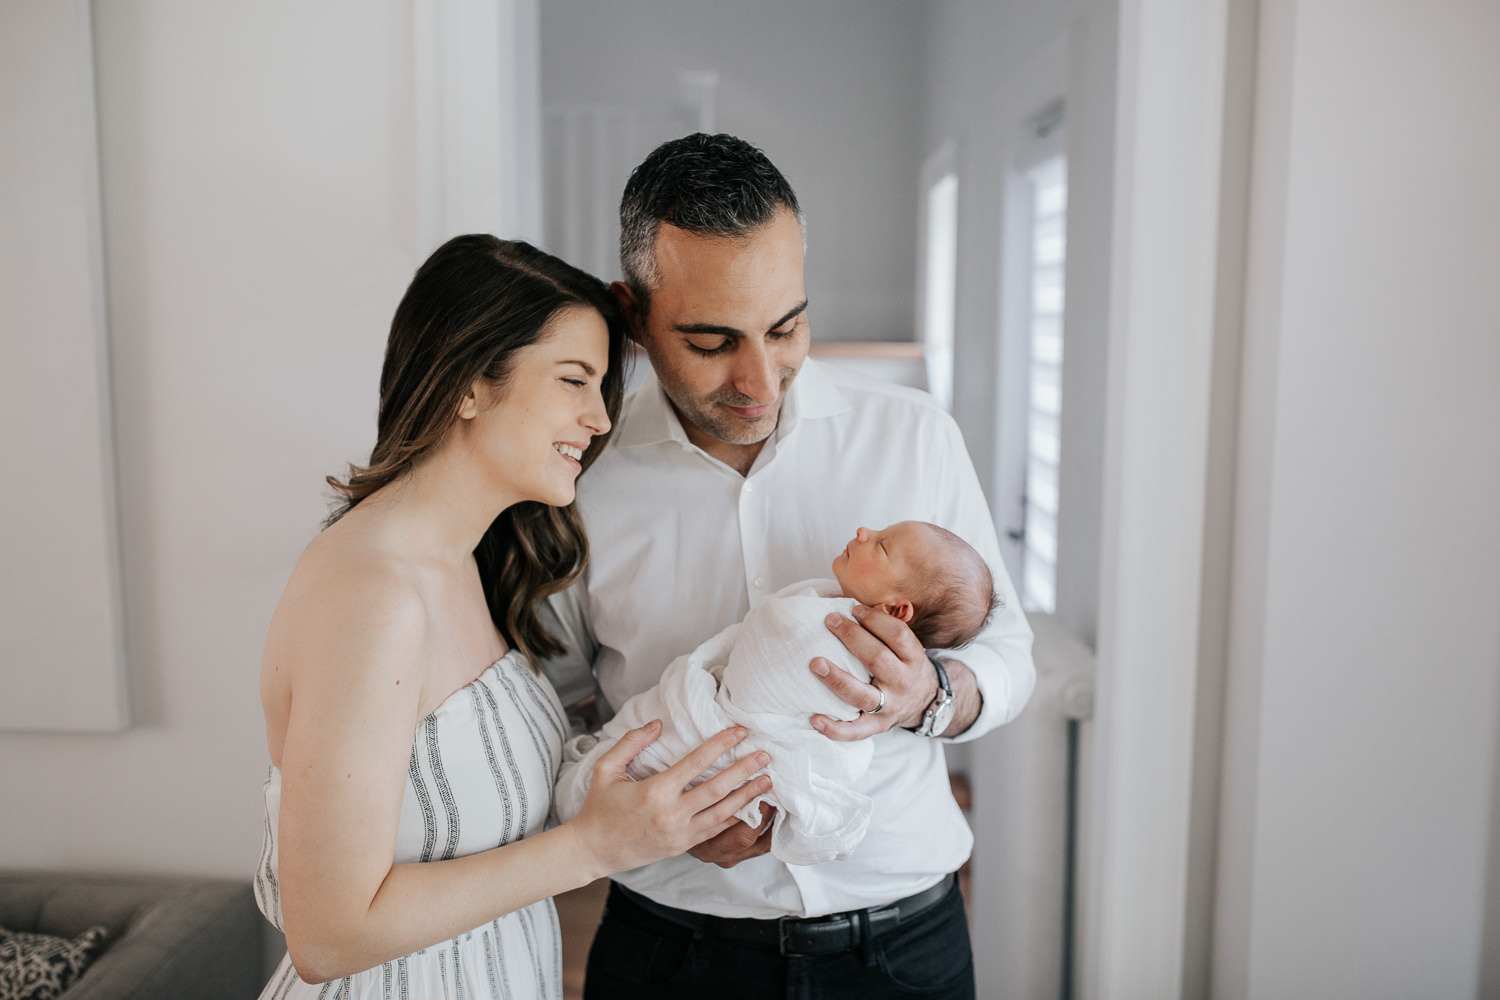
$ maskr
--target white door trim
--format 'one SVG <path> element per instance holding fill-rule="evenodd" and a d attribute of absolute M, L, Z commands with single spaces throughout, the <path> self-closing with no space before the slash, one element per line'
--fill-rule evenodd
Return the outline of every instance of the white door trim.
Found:
<path fill-rule="evenodd" d="M 542 244 L 541 196 L 540 55 L 538 0 L 416 0 L 413 9 L 413 47 L 416 114 L 419 260 L 452 236 L 478 232 Z"/>
<path fill-rule="evenodd" d="M 1099 694 L 1090 768 L 1094 776 L 1084 833 L 1082 991 L 1085 997 L 1175 1000 L 1182 995 L 1188 904 L 1188 864 L 1200 630 L 1210 409 L 1220 220 L 1228 0 L 1122 0 L 1120 11 L 1115 203 L 1098 653 Z"/>

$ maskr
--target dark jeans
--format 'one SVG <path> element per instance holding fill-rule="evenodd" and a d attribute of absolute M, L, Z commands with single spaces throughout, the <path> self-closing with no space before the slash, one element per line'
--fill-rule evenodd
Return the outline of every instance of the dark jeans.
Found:
<path fill-rule="evenodd" d="M 776 950 L 718 937 L 710 930 L 693 931 L 638 907 L 613 886 L 587 961 L 584 1000 L 674 1000 L 762 1000 L 768 998 L 823 1000 L 882 998 L 931 998 L 935 1000 L 972 1000 L 975 996 L 973 961 L 962 897 L 956 884 L 943 900 L 880 934 L 861 948 L 828 955 L 782 957 Z"/>

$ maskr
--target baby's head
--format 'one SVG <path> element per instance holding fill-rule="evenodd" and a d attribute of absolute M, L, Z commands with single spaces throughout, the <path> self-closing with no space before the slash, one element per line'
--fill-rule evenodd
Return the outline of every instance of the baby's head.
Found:
<path fill-rule="evenodd" d="M 990 571 L 978 553 L 957 535 L 927 522 L 904 521 L 877 532 L 861 527 L 842 553 L 835 558 L 831 567 L 844 595 L 903 619 L 927 649 L 955 649 L 970 643 L 983 629 L 997 603 Z"/>

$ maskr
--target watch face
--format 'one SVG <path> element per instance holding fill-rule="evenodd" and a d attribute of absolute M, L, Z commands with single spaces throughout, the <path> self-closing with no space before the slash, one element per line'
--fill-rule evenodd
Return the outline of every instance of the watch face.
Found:
<path fill-rule="evenodd" d="M 929 656 L 934 667 L 939 683 L 939 688 L 936 696 L 924 714 L 923 724 L 918 731 L 922 736 L 937 736 L 943 733 L 950 723 L 955 711 L 955 702 L 945 669 L 939 660 Z"/>
<path fill-rule="evenodd" d="M 955 708 L 954 701 L 950 696 L 935 707 L 931 731 L 932 735 L 940 735 L 946 730 L 954 714 Z"/>

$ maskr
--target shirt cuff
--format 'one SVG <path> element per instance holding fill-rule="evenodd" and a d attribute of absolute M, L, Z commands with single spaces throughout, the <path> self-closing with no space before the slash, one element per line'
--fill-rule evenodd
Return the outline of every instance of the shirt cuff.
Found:
<path fill-rule="evenodd" d="M 946 663 L 956 661 L 965 665 L 974 677 L 981 699 L 980 712 L 972 724 L 963 732 L 939 737 L 947 742 L 960 743 L 976 739 L 1015 717 L 1028 699 L 1034 684 L 1034 670 L 1028 649 L 1021 658 L 1025 661 L 1020 664 L 1009 663 L 995 650 L 977 643 L 964 649 L 933 654 Z"/>

